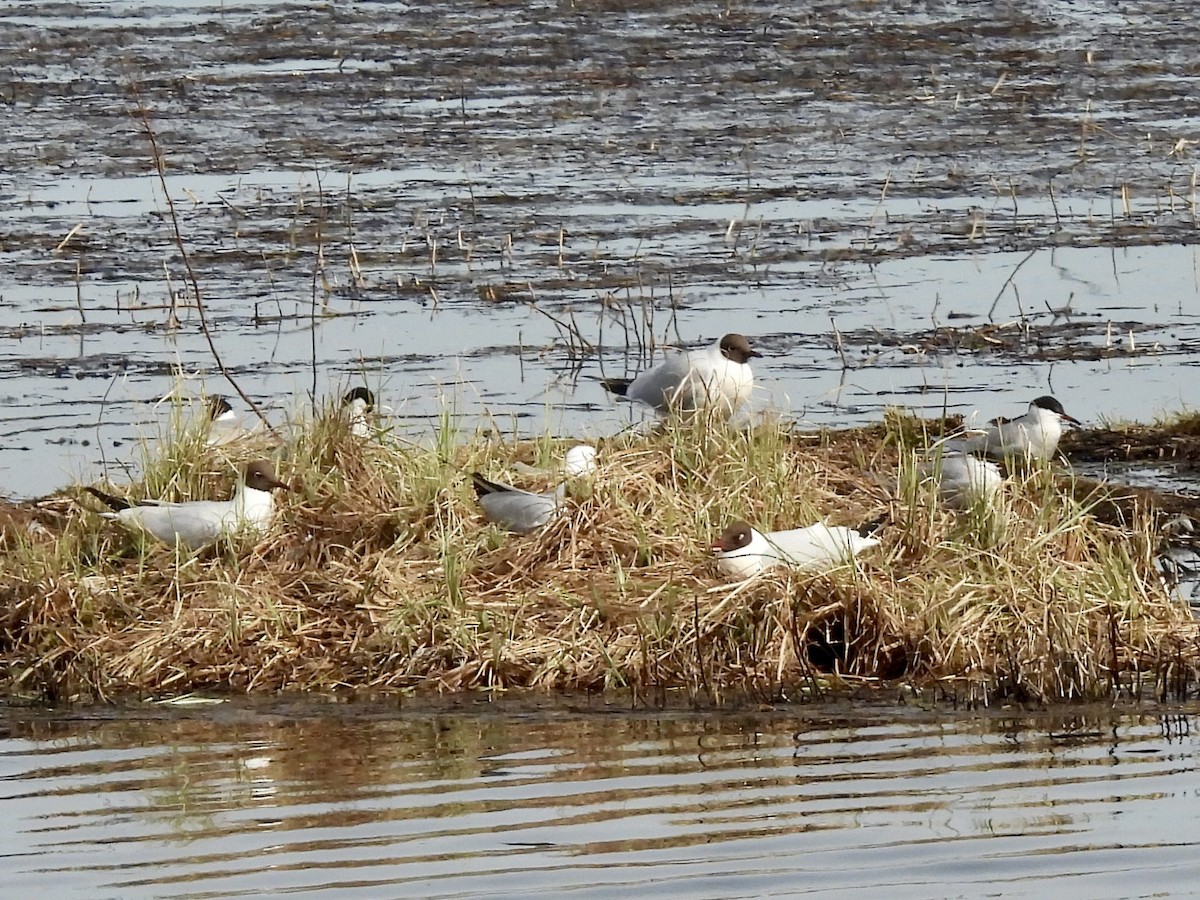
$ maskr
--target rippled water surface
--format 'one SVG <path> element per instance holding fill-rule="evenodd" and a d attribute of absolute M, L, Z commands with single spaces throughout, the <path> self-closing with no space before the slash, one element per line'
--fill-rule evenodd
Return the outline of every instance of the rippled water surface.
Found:
<path fill-rule="evenodd" d="M 319 706 L 261 709 L 220 705 L 183 713 L 82 714 L 63 717 L 8 711 L 8 735 L 0 744 L 0 802 L 8 824 L 0 886 L 3 896 L 151 897 L 252 897 L 289 893 L 368 897 L 649 896 L 711 897 L 818 896 L 1188 896 L 1199 875 L 1195 797 L 1200 788 L 1196 721 L 1192 713 L 1012 712 L 961 713 L 867 706 L 808 707 L 747 713 L 629 713 L 596 706 L 534 710 L 470 702 L 442 711 Z"/>
<path fill-rule="evenodd" d="M 135 439 L 157 433 L 167 414 L 152 402 L 175 389 L 229 393 L 202 332 L 194 287 L 198 285 L 217 352 L 236 380 L 278 420 L 363 378 L 395 409 L 399 426 L 421 434 L 445 402 L 472 423 L 483 415 L 506 431 L 609 433 L 628 415 L 605 398 L 595 379 L 641 368 L 650 343 L 696 344 L 737 328 L 764 349 L 757 402 L 813 424 L 866 422 L 890 405 L 1009 414 L 1049 390 L 1079 418 L 1147 418 L 1195 401 L 1181 366 L 1192 366 L 1198 344 L 1194 142 L 1200 21 L 1181 5 L 1155 0 L 1122 3 L 818 2 L 795 8 L 768 3 L 450 1 L 434 3 L 0 3 L 0 401 L 0 488 L 31 495 L 136 459 Z M 168 195 L 197 281 L 193 285 L 174 238 Z M 155 176 L 147 122 L 165 161 L 165 190 Z"/>

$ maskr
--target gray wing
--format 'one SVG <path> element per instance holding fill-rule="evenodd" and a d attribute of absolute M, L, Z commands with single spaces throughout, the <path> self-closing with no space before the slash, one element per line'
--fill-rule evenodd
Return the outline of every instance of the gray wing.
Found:
<path fill-rule="evenodd" d="M 215 501 L 194 501 L 196 502 L 165 505 L 140 505 L 112 514 L 120 521 L 138 526 L 167 544 L 180 543 L 186 547 L 194 549 L 206 545 L 237 529 L 237 514 L 230 503 Z"/>
<path fill-rule="evenodd" d="M 473 474 L 479 502 L 488 520 L 517 533 L 527 533 L 541 528 L 559 511 L 566 486 L 560 485 L 554 492 L 534 493 L 520 490 L 498 482 L 491 482 Z"/>
<path fill-rule="evenodd" d="M 629 386 L 626 394 L 627 398 L 643 403 L 659 411 L 666 411 L 690 372 L 690 364 L 687 353 L 678 353 L 657 366 L 638 375 Z"/>
<path fill-rule="evenodd" d="M 518 533 L 526 533 L 536 530 L 546 524 L 554 515 L 558 508 L 558 500 L 554 495 L 522 494 L 493 494 L 480 498 L 480 503 L 488 519 Z"/>
<path fill-rule="evenodd" d="M 950 439 L 942 442 L 941 447 L 944 459 L 954 454 L 974 454 L 986 452 L 989 446 L 990 440 L 988 433 L 976 433 Z"/>

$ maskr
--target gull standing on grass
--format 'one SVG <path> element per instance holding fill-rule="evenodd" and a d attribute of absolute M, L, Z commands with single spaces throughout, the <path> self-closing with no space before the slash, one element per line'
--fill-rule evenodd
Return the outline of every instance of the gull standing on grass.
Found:
<path fill-rule="evenodd" d="M 673 355 L 657 366 L 641 373 L 632 379 L 616 378 L 603 379 L 601 383 L 612 394 L 648 405 L 661 415 L 672 409 L 685 412 L 701 409 L 711 409 L 727 418 L 750 399 L 753 388 L 753 376 L 748 360 L 761 357 L 742 334 L 730 333 L 706 348 Z"/>
<path fill-rule="evenodd" d="M 1051 396 L 1042 396 L 1033 400 L 1025 414 L 1014 419 L 998 418 L 991 420 L 986 427 L 974 433 L 944 442 L 947 450 L 968 453 L 980 453 L 998 459 L 1009 459 L 1023 457 L 1030 460 L 1047 460 L 1054 456 L 1063 432 L 1064 421 L 1080 426 L 1079 421 L 1066 413 L 1060 402 Z"/>
<path fill-rule="evenodd" d="M 516 533 L 529 533 L 542 527 L 562 511 L 566 482 L 560 483 L 553 491 L 538 493 L 522 490 L 502 482 L 492 481 L 473 471 L 471 479 L 479 502 L 488 520 Z M 572 478 L 587 475 L 595 469 L 596 448 L 587 445 L 577 445 L 567 452 L 563 467 L 566 474 Z"/>
<path fill-rule="evenodd" d="M 131 501 L 88 486 L 86 490 L 108 505 L 113 511 L 99 513 L 102 517 L 119 522 L 127 527 L 144 531 L 168 544 L 177 544 L 191 551 L 246 530 L 261 531 L 269 527 L 274 508 L 273 489 L 291 490 L 290 486 L 279 480 L 268 460 L 247 463 L 232 499 L 225 501 L 205 501 L 169 502 L 150 500 Z"/>
<path fill-rule="evenodd" d="M 831 568 L 841 563 L 851 561 L 857 553 L 881 543 L 877 538 L 865 536 L 850 528 L 819 523 L 800 529 L 761 533 L 746 522 L 738 520 L 728 526 L 712 545 L 719 569 L 725 574 L 741 579 L 746 579 L 768 568 L 780 565 L 819 570 Z"/>

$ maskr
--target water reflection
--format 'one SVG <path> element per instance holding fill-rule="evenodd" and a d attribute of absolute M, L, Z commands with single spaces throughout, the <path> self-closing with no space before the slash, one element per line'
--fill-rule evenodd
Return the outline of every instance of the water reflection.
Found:
<path fill-rule="evenodd" d="M 1044 893 L 1048 877 L 1072 895 L 1117 895 L 1177 889 L 1192 872 L 1192 796 L 1199 786 L 1190 717 L 1107 713 L 1059 715 L 937 714 L 909 709 L 805 708 L 749 714 L 621 713 L 487 708 L 483 711 L 224 708 L 176 719 L 56 719 L 10 712 L 8 737 L 0 747 L 0 782 L 11 829 L 0 893 L 14 897 L 42 887 L 57 896 L 244 896 L 337 890 L 357 896 L 611 896 L 614 890 L 722 897 L 868 890 L 902 896 Z"/>

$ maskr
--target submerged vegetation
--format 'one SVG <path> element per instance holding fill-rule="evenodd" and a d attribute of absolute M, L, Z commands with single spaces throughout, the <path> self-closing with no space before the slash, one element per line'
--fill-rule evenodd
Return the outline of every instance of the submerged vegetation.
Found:
<path fill-rule="evenodd" d="M 280 477 L 292 483 L 270 530 L 190 555 L 103 521 L 80 489 L 41 503 L 41 528 L 6 528 L 0 584 L 4 607 L 3 676 L 9 694 L 61 699 L 216 690 L 246 691 L 437 688 L 623 689 L 648 700 L 673 692 L 715 703 L 730 695 L 796 699 L 849 684 L 893 681 L 936 687 L 964 700 L 1098 698 L 1126 692 L 1186 693 L 1200 673 L 1200 630 L 1159 574 L 1160 522 L 1153 506 L 1041 467 L 1011 480 L 992 501 L 958 513 L 938 506 L 933 485 L 921 482 L 911 448 L 926 440 L 932 424 L 896 415 L 875 428 L 803 434 L 775 421 L 744 430 L 697 419 L 603 441 L 595 473 L 568 481 L 565 512 L 533 535 L 511 535 L 483 520 L 467 476 L 473 469 L 541 491 L 562 480 L 553 470 L 567 446 L 550 438 L 512 443 L 450 432 L 449 417 L 426 447 L 390 437 L 359 439 L 342 416 L 330 411 L 296 429 L 296 437 L 272 450 Z M 739 584 L 721 578 L 710 553 L 711 539 L 737 517 L 769 530 L 822 521 L 854 527 L 873 522 L 882 545 L 827 573 L 776 569 Z M 225 496 L 238 464 L 264 452 L 254 440 L 216 448 L 188 436 L 148 458 L 140 495 L 174 499 Z M 519 474 L 519 461 L 550 469 L 541 475 Z M 1120 522 L 1096 511 L 1120 506 Z"/>

